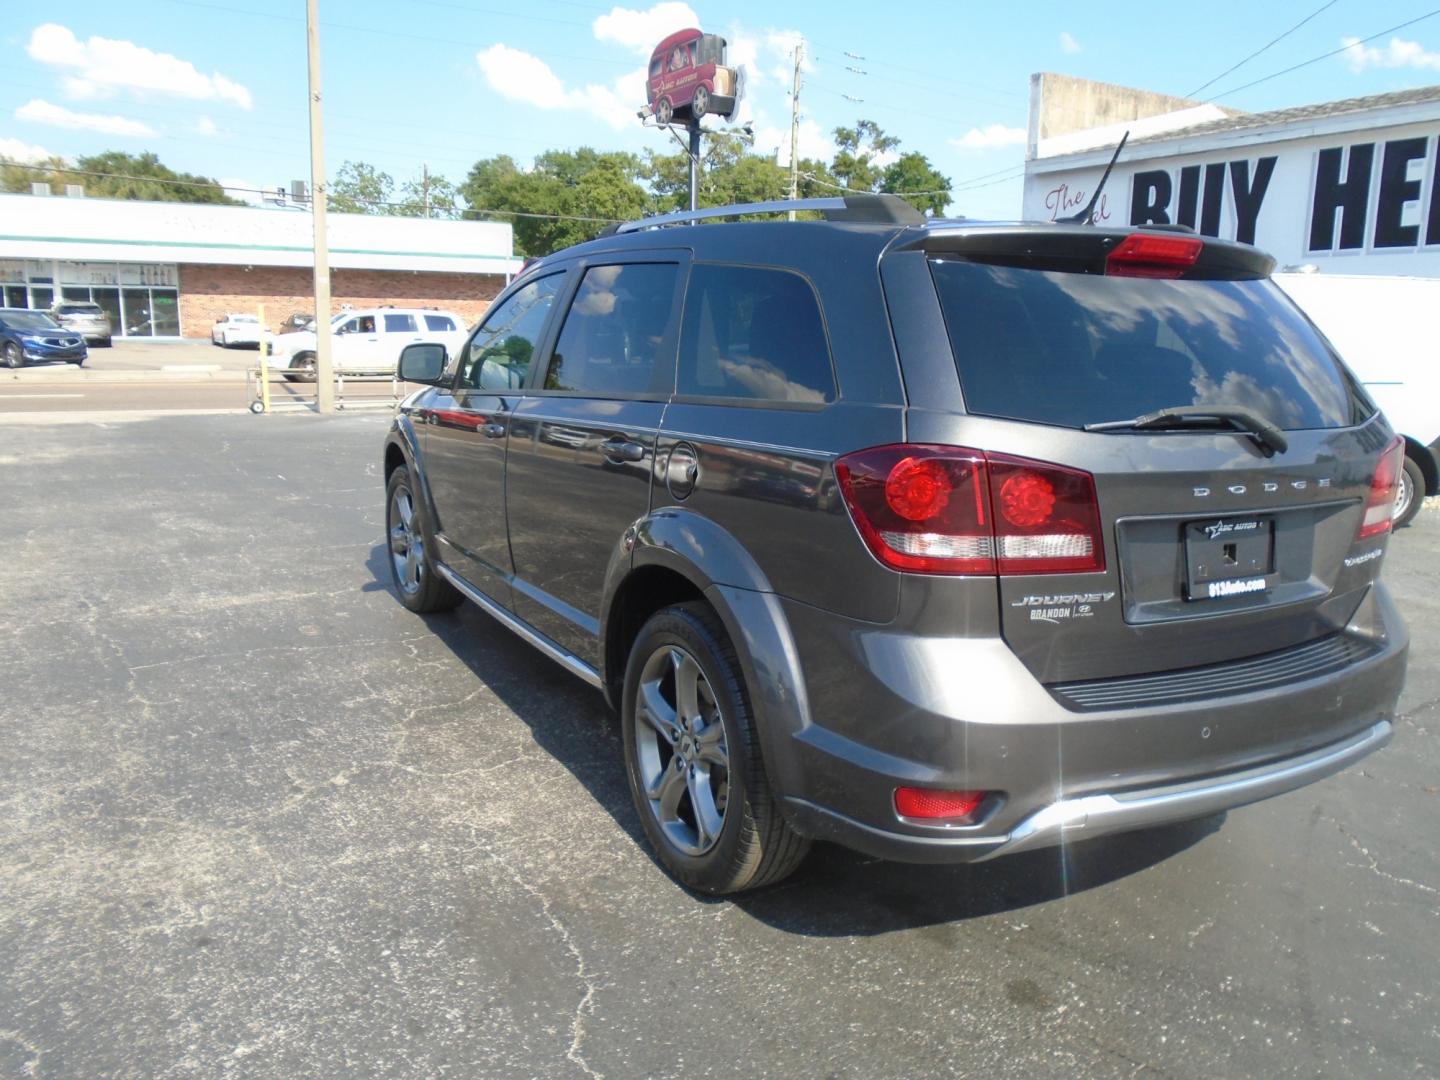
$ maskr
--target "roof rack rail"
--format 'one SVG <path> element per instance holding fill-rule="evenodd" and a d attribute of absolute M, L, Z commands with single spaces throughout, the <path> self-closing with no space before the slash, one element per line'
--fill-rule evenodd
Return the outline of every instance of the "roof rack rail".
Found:
<path fill-rule="evenodd" d="M 786 213 L 793 211 L 821 211 L 827 221 L 841 221 L 900 224 L 921 224 L 929 219 L 898 196 L 889 194 L 856 193 L 842 196 L 789 200 L 780 200 L 670 213 L 622 223 L 614 227 L 614 232 L 621 234 L 681 224 L 753 214 Z"/>

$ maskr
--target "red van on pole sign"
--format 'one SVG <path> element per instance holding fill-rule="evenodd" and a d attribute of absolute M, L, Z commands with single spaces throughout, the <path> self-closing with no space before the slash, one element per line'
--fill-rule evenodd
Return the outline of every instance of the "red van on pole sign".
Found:
<path fill-rule="evenodd" d="M 722 37 L 691 28 L 676 32 L 663 40 L 652 53 L 648 76 L 648 110 L 660 125 L 669 125 L 675 119 L 698 122 L 705 114 L 712 113 L 727 117 L 733 115 L 739 98 L 739 78 L 735 69 L 725 66 L 727 41 Z"/>

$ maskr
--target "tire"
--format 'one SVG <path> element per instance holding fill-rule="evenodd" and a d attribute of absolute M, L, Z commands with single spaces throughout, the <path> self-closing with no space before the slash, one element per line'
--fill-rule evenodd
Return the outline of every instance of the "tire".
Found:
<path fill-rule="evenodd" d="M 292 358 L 289 368 L 296 373 L 293 377 L 287 375 L 291 382 L 315 382 L 317 378 L 316 371 L 316 359 L 314 353 L 301 353 Z"/>
<path fill-rule="evenodd" d="M 655 110 L 655 115 L 658 126 L 666 126 L 670 125 L 673 119 L 673 106 L 668 97 L 663 97 L 656 103 Z"/>
<path fill-rule="evenodd" d="M 703 86 L 697 86 L 692 97 L 691 115 L 694 122 L 698 123 L 709 110 L 709 91 Z"/>
<path fill-rule="evenodd" d="M 14 342 L 8 342 L 5 346 L 3 352 L 4 359 L 7 366 L 13 369 L 19 368 L 25 366 L 25 360 L 19 345 Z"/>
<path fill-rule="evenodd" d="M 811 843 L 788 827 L 769 785 L 741 669 L 733 648 L 717 616 L 705 603 L 693 602 L 665 608 L 646 621 L 628 658 L 622 701 L 622 739 L 629 787 L 644 831 L 662 866 L 684 885 L 699 892 L 722 896 L 771 884 L 789 875 L 805 857 Z M 689 680 L 695 688 L 687 694 L 681 687 Z"/>
<path fill-rule="evenodd" d="M 1426 484 L 1424 475 L 1419 465 L 1414 459 L 1407 455 L 1404 459 L 1400 479 L 1400 485 L 1392 521 L 1392 528 L 1400 528 L 1408 525 L 1418 513 L 1425 499 Z"/>
<path fill-rule="evenodd" d="M 429 531 L 422 502 L 415 494 L 407 467 L 401 465 L 391 473 L 386 490 L 386 535 L 392 583 L 402 604 L 412 612 L 423 614 L 452 610 L 463 598 L 457 590 L 434 572 L 426 537 Z"/>

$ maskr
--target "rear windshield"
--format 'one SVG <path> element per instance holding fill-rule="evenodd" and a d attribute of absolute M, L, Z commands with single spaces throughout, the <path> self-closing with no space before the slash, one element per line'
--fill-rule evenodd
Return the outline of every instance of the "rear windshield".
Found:
<path fill-rule="evenodd" d="M 101 314 L 102 310 L 98 304 L 64 304 L 59 307 L 60 314 L 77 315 L 92 315 Z"/>
<path fill-rule="evenodd" d="M 1270 280 L 1162 280 L 1034 270 L 956 261 L 932 260 L 932 268 L 969 412 L 1070 427 L 1135 417 L 1148 412 L 1183 405 L 1231 405 L 1248 407 L 1285 429 L 1332 428 L 1360 423 L 1371 411 L 1322 339 Z"/>

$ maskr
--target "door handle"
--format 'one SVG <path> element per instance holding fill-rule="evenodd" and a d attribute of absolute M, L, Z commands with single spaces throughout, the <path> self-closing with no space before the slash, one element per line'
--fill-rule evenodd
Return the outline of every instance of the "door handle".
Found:
<path fill-rule="evenodd" d="M 603 442 L 600 449 L 603 455 L 610 460 L 620 462 L 641 462 L 645 456 L 645 448 L 642 444 L 626 439 L 621 436 L 615 436 Z"/>
<path fill-rule="evenodd" d="M 493 439 L 505 437 L 506 432 L 506 425 L 501 423 L 492 423 L 483 424 L 481 430 L 485 437 Z"/>

